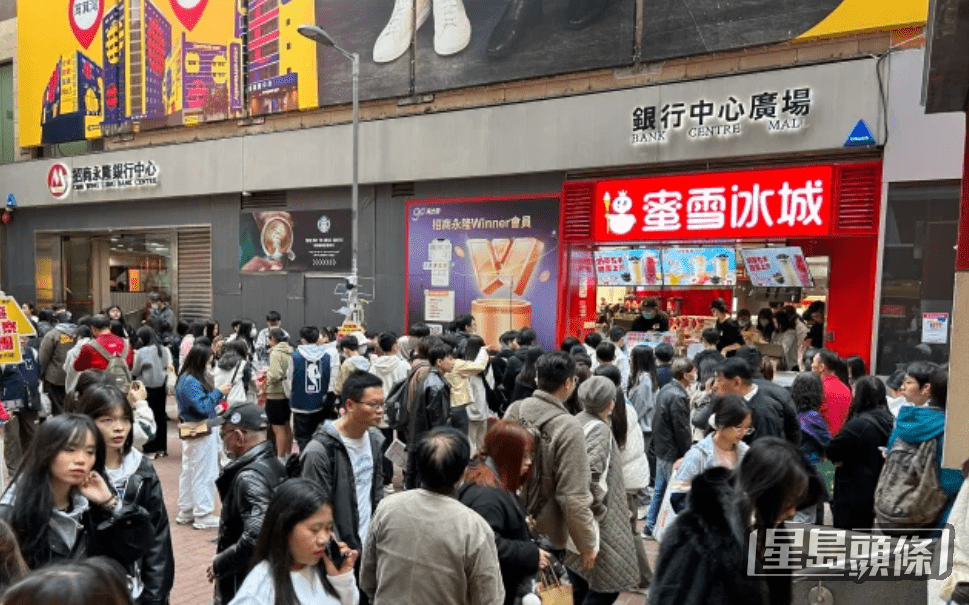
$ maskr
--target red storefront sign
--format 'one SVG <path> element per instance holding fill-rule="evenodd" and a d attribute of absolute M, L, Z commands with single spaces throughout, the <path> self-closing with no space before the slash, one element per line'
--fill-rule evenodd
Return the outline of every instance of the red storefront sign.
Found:
<path fill-rule="evenodd" d="M 601 181 L 596 184 L 594 194 L 594 239 L 600 241 L 689 240 L 738 238 L 795 237 L 825 235 L 829 233 L 835 169 L 831 166 L 789 168 Z"/>

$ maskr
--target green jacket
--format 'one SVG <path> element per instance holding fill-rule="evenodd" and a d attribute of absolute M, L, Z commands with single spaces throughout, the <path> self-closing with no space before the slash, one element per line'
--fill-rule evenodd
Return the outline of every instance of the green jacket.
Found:
<path fill-rule="evenodd" d="M 269 362 L 267 373 L 266 393 L 267 399 L 286 399 L 283 383 L 287 376 L 289 366 L 292 362 L 293 349 L 287 342 L 280 342 L 271 348 L 269 354 Z"/>

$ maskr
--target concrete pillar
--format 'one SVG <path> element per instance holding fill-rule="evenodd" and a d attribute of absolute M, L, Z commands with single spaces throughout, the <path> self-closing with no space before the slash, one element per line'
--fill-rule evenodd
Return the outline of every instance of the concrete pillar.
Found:
<path fill-rule="evenodd" d="M 949 468 L 959 468 L 969 456 L 969 382 L 963 379 L 969 372 L 969 125 L 967 125 L 966 148 L 961 193 L 960 213 L 956 260 L 950 355 L 949 386 L 945 431 L 943 466 Z"/>

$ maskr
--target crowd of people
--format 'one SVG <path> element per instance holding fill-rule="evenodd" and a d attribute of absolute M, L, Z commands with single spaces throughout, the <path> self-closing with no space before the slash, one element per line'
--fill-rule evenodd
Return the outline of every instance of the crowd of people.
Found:
<path fill-rule="evenodd" d="M 0 603 L 43 603 L 56 585 L 64 597 L 86 591 L 103 603 L 162 605 L 170 600 L 175 561 L 162 487 L 179 491 L 173 522 L 216 532 L 216 555 L 205 572 L 220 605 L 426 602 L 458 605 L 528 603 L 531 594 L 549 589 L 549 577 L 565 580 L 577 605 L 609 604 L 628 591 L 646 592 L 650 604 L 791 602 L 791 578 L 748 576 L 745 533 L 777 527 L 786 522 L 824 523 L 827 501 L 835 527 L 871 531 L 905 522 L 930 530 L 944 522 L 963 475 L 940 466 L 948 372 L 926 361 L 913 364 L 883 381 L 828 349 L 804 346 L 786 366 L 801 368 L 789 390 L 772 381 L 774 366 L 743 340 L 744 327 L 714 300 L 717 325 L 702 332 L 704 347 L 689 359 L 667 344 L 626 347 L 623 329 L 568 338 L 549 351 L 531 327 L 503 334 L 498 343 L 484 343 L 470 314 L 459 317 L 443 334 L 417 323 L 404 335 L 361 332 L 339 335 L 332 329 L 304 325 L 293 343 L 277 312 L 269 312 L 263 329 L 240 317 L 225 337 L 214 320 L 176 325 L 170 307 L 154 299 L 150 315 L 138 328 L 127 325 L 116 307 L 74 322 L 65 308 L 50 316 L 34 343 L 24 342 L 24 363 L 5 367 L 0 378 L 8 419 L 3 426 L 5 465 L 11 472 L 0 509 Z M 926 446 L 939 484 L 906 518 L 889 518 L 880 502 L 895 496 L 879 481 L 883 467 L 902 468 L 891 454 Z M 150 461 L 167 453 L 167 396 L 174 396 L 182 455 L 178 486 L 162 486 Z M 644 545 L 646 539 L 661 539 L 659 558 L 652 570 Z M 779 310 L 770 319 L 782 333 L 793 329 Z M 644 321 L 664 321 L 650 306 Z M 833 486 L 821 470 L 833 463 Z M 763 559 L 765 545 L 759 541 L 754 555 Z"/>

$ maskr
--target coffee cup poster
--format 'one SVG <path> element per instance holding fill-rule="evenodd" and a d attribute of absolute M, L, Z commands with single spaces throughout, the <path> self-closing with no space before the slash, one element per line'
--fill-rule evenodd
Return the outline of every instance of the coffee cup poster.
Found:
<path fill-rule="evenodd" d="M 240 270 L 249 273 L 276 272 L 290 271 L 295 272 L 348 273 L 352 270 L 352 215 L 350 209 L 332 209 L 328 210 L 253 212 L 240 214 Z"/>
<path fill-rule="evenodd" d="M 540 343 L 547 348 L 554 346 L 556 312 L 558 301 L 558 257 L 559 199 L 543 198 L 454 203 L 423 201 L 408 203 L 408 249 L 407 324 L 422 322 L 443 327 L 460 315 L 470 312 L 475 318 L 478 332 L 488 344 L 497 344 L 500 336 L 505 331 L 531 327 L 536 330 Z"/>

